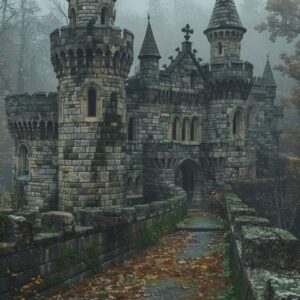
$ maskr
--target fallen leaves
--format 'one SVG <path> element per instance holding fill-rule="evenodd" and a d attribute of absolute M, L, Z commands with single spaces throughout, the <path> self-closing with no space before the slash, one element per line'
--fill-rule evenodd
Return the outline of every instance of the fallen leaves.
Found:
<path fill-rule="evenodd" d="M 147 288 L 147 283 L 162 279 L 175 279 L 183 283 L 183 287 L 189 288 L 184 282 L 188 282 L 198 287 L 199 293 L 198 299 L 218 299 L 218 295 L 230 284 L 229 280 L 222 276 L 223 271 L 224 250 L 213 251 L 213 253 L 197 259 L 189 260 L 182 259 L 178 260 L 176 258 L 182 251 L 192 238 L 192 234 L 182 233 L 176 233 L 176 234 L 163 238 L 162 242 L 136 255 L 130 259 L 113 267 L 106 271 L 99 274 L 92 278 L 88 279 L 77 285 L 73 285 L 70 289 L 48 299 L 54 300 L 81 299 L 127 299 L 148 299 Z M 215 241 L 215 243 L 221 243 L 222 239 Z"/>

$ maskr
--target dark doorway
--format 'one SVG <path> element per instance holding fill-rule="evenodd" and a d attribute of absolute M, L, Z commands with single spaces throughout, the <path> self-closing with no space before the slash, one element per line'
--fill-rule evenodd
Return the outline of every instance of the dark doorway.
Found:
<path fill-rule="evenodd" d="M 202 197 L 201 189 L 202 185 L 201 175 L 199 166 L 191 159 L 187 159 L 180 163 L 180 164 L 176 171 L 175 182 L 176 185 L 182 187 L 182 189 L 186 191 L 188 204 L 190 206 L 200 206 L 200 204 Z"/>

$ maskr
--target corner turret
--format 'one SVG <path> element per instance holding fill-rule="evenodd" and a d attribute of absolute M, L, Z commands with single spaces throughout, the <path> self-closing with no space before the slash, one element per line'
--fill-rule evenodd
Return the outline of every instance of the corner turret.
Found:
<path fill-rule="evenodd" d="M 139 73 L 142 85 L 147 87 L 156 86 L 158 82 L 159 76 L 159 61 L 161 57 L 156 43 L 151 25 L 150 20 L 150 16 L 148 16 L 148 24 L 146 34 L 142 46 L 139 56 L 140 62 L 140 73 Z"/>
<path fill-rule="evenodd" d="M 277 86 L 273 73 L 270 62 L 269 57 L 268 55 L 265 67 L 262 78 L 263 85 L 264 84 L 266 87 L 275 88 L 276 90 Z"/>

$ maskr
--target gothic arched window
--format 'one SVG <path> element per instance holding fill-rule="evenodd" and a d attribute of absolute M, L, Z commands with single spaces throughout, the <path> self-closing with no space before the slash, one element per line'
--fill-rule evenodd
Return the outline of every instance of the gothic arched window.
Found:
<path fill-rule="evenodd" d="M 108 25 L 108 9 L 105 7 L 103 7 L 101 11 L 101 25 Z"/>
<path fill-rule="evenodd" d="M 86 52 L 86 64 L 88 68 L 92 68 L 93 66 L 93 62 L 94 58 L 93 51 L 90 49 L 89 48 Z"/>
<path fill-rule="evenodd" d="M 182 129 L 182 141 L 188 141 L 189 124 L 189 119 L 187 118 L 185 118 L 183 122 Z"/>
<path fill-rule="evenodd" d="M 172 133 L 172 137 L 173 141 L 179 141 L 180 139 L 180 120 L 177 116 L 177 118 L 175 118 L 173 122 Z"/>
<path fill-rule="evenodd" d="M 196 117 L 195 116 L 192 120 L 191 127 L 191 132 L 190 130 L 191 136 L 191 141 L 194 142 L 201 142 L 201 130 L 199 122 L 199 119 Z"/>
<path fill-rule="evenodd" d="M 76 25 L 76 13 L 74 8 L 73 7 L 70 11 L 70 23 L 73 29 Z"/>
<path fill-rule="evenodd" d="M 244 118 L 243 113 L 241 110 L 237 110 L 234 114 L 233 119 L 233 126 L 232 131 L 234 139 L 235 138 L 243 138 L 244 136 Z"/>
<path fill-rule="evenodd" d="M 96 117 L 97 113 L 97 94 L 95 88 L 91 87 L 88 91 L 88 108 L 87 106 L 88 112 L 88 117 Z"/>
<path fill-rule="evenodd" d="M 18 155 L 18 159 L 17 172 L 19 176 L 25 176 L 29 174 L 29 153 L 28 149 L 25 145 L 21 145 L 19 148 Z"/>
<path fill-rule="evenodd" d="M 137 121 L 136 117 L 133 116 L 129 118 L 128 129 L 128 140 L 131 141 L 135 141 L 137 138 Z"/>

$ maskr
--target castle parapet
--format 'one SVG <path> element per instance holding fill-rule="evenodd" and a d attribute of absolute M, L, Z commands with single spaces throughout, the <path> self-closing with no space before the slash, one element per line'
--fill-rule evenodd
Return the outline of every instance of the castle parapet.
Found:
<path fill-rule="evenodd" d="M 12 95 L 6 98 L 6 111 L 8 122 L 8 128 L 12 136 L 16 139 L 22 140 L 23 139 L 46 139 L 57 138 L 58 105 L 58 97 L 56 93 L 36 93 L 32 95 L 26 94 L 16 95 Z"/>
<path fill-rule="evenodd" d="M 250 62 L 234 61 L 224 61 L 220 62 L 217 62 L 207 65 L 202 68 L 206 73 L 206 86 L 208 93 L 208 97 L 211 99 L 226 99 L 239 98 L 243 100 L 247 99 L 251 91 L 253 84 L 253 66 Z"/>
<path fill-rule="evenodd" d="M 51 59 L 58 78 L 68 74 L 85 73 L 91 73 L 95 72 L 94 68 L 101 69 L 101 73 L 119 75 L 125 78 L 128 74 L 133 60 L 133 46 L 134 34 L 127 30 L 122 30 L 114 26 L 97 26 L 93 25 L 89 26 L 78 25 L 74 28 L 68 26 L 52 32 L 51 37 Z"/>

